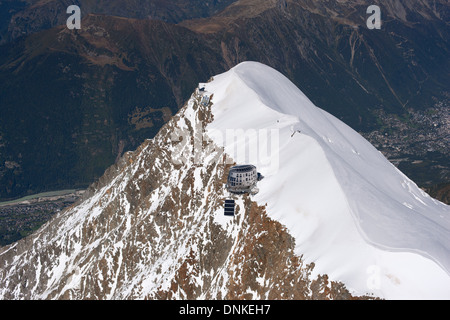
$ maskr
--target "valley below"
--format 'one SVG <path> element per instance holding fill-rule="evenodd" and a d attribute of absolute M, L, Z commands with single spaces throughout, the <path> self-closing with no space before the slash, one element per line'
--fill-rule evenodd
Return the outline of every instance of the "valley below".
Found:
<path fill-rule="evenodd" d="M 450 124 L 449 103 L 447 101 L 437 103 L 432 107 L 422 111 L 408 110 L 403 117 L 391 114 L 387 114 L 381 110 L 376 110 L 374 113 L 379 121 L 380 129 L 365 133 L 361 132 L 361 134 L 389 159 L 393 164 L 422 188 L 426 190 L 438 185 L 448 184 L 450 180 L 450 151 L 448 147 L 450 144 Z M 445 201 L 441 197 L 440 201 Z"/>

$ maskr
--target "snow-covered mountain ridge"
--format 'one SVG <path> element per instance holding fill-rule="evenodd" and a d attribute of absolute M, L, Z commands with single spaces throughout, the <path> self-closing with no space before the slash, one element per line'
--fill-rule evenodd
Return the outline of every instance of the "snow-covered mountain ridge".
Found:
<path fill-rule="evenodd" d="M 267 211 L 270 217 L 286 225 L 296 240 L 296 254 L 303 254 L 305 259 L 316 263 L 316 271 L 328 274 L 333 279 L 338 279 L 357 292 L 362 292 L 367 289 L 368 274 L 374 276 L 377 283 L 372 286 L 376 295 L 388 298 L 403 298 L 450 297 L 450 207 L 430 197 L 405 176 L 369 143 L 356 132 L 331 115 L 313 105 L 305 95 L 280 73 L 259 63 L 246 62 L 226 73 L 215 77 L 213 82 L 207 85 L 207 90 L 214 93 L 213 108 L 214 122 L 208 127 L 217 131 L 233 128 L 251 129 L 276 128 L 279 133 L 280 146 L 276 155 L 279 168 L 272 173 L 264 170 L 268 161 L 262 157 L 257 165 L 266 177 L 260 184 L 260 193 L 254 198 L 258 204 L 267 203 Z M 232 154 L 233 144 L 225 145 L 225 150 Z"/>
<path fill-rule="evenodd" d="M 223 203 L 226 196 L 224 185 L 229 167 L 222 149 L 210 142 L 204 131 L 207 124 L 212 122 L 211 104 L 200 104 L 202 98 L 197 90 L 183 108 L 163 127 L 155 138 L 144 142 L 135 152 L 127 152 L 116 165 L 109 168 L 98 182 L 92 185 L 86 193 L 82 202 L 59 214 L 32 235 L 14 244 L 0 249 L 0 298 L 5 299 L 321 299 L 352 298 L 342 283 L 330 282 L 325 274 L 312 278 L 313 264 L 306 265 L 294 252 L 294 241 L 283 225 L 267 217 L 264 207 L 259 206 L 247 195 L 237 199 L 236 216 L 223 217 Z"/>
<path fill-rule="evenodd" d="M 183 108 L 165 125 L 154 139 L 148 140 L 134 152 L 129 152 L 90 189 L 82 202 L 59 214 L 34 234 L 12 245 L 0 249 L 0 297 L 4 299 L 301 299 L 346 299 L 366 295 L 388 298 L 450 298 L 449 253 L 449 208 L 424 194 L 357 133 L 335 118 L 314 106 L 289 80 L 275 70 L 258 63 L 245 62 L 204 84 L 205 92 L 197 90 Z M 265 177 L 258 185 L 259 194 L 236 197 L 237 209 L 234 217 L 223 216 L 223 201 L 228 195 L 224 187 L 228 170 L 233 163 L 252 162 Z M 203 96 L 211 96 L 211 102 L 202 104 Z"/>

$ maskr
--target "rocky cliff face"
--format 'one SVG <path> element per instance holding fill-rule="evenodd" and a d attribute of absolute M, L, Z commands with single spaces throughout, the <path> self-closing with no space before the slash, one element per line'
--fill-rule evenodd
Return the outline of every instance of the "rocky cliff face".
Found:
<path fill-rule="evenodd" d="M 214 146 L 204 132 L 204 125 L 211 121 L 210 106 L 201 105 L 195 93 L 184 107 L 163 127 L 154 139 L 146 140 L 135 152 L 127 152 L 116 165 L 109 168 L 98 182 L 92 185 L 81 202 L 56 216 L 34 234 L 0 250 L 0 298 L 5 299 L 187 299 L 348 299 L 353 297 L 341 283 L 330 282 L 325 274 L 312 278 L 313 264 L 307 265 L 293 252 L 294 241 L 283 225 L 267 217 L 264 207 L 259 206 L 247 195 L 236 198 L 237 208 L 235 217 L 223 217 L 223 201 L 227 195 L 223 186 L 231 163 L 221 149 Z M 201 153 L 193 149 L 200 145 Z"/>

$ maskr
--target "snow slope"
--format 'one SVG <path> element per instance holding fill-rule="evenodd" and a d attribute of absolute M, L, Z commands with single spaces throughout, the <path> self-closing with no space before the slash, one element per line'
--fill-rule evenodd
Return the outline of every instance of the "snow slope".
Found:
<path fill-rule="evenodd" d="M 208 135 L 238 163 L 252 162 L 265 177 L 258 185 L 260 191 L 254 198 L 259 205 L 267 204 L 267 211 L 270 217 L 283 223 L 295 238 L 297 254 L 316 265 L 315 272 L 329 275 L 330 279 L 343 282 L 355 294 L 371 294 L 388 299 L 450 299 L 450 207 L 431 198 L 396 168 L 365 139 L 338 119 L 318 108 L 293 84 L 276 70 L 256 62 L 244 62 L 206 84 L 206 91 L 212 94 L 214 121 L 206 127 Z"/>

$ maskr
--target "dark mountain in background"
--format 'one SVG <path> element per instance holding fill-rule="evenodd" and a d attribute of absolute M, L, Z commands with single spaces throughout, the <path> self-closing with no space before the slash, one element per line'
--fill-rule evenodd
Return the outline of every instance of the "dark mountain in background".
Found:
<path fill-rule="evenodd" d="M 176 112 L 186 96 L 192 92 L 194 84 L 225 68 L 218 52 L 203 44 L 198 35 L 187 29 L 159 21 L 122 19 L 114 17 L 90 15 L 83 20 L 83 30 L 74 33 L 62 26 L 30 36 L 2 47 L 0 79 L 2 90 L 0 94 L 2 102 L 0 128 L 3 143 L 1 149 L 1 163 L 10 164 L 1 169 L 1 195 L 6 198 L 46 189 L 52 190 L 68 186 L 85 187 L 95 179 L 125 151 L 134 148 L 146 138 L 154 136 L 159 129 Z"/>
<path fill-rule="evenodd" d="M 120 0 L 3 0 L 0 3 L 0 11 L 2 15 L 0 21 L 0 44 L 11 41 L 19 37 L 50 28 L 61 25 L 65 25 L 68 16 L 66 13 L 67 7 L 71 5 L 77 5 L 81 8 L 82 17 L 92 13 L 124 17 L 129 18 L 160 20 L 171 23 L 176 23 L 188 19 L 206 17 L 216 13 L 228 5 L 237 0 L 128 0 L 126 1 Z"/>
<path fill-rule="evenodd" d="M 8 199 L 31 193 L 62 188 L 85 187 L 101 175 L 124 151 L 134 149 L 146 138 L 152 138 L 160 128 L 182 105 L 198 83 L 243 61 L 254 60 L 272 66 L 286 75 L 318 106 L 326 110 L 364 134 L 382 133 L 371 140 L 376 146 L 404 159 L 399 166 L 412 179 L 424 186 L 448 182 L 450 168 L 445 139 L 448 135 L 448 127 L 436 122 L 424 126 L 420 116 L 433 113 L 437 104 L 445 111 L 448 107 L 449 59 L 449 7 L 447 1 L 400 0 L 396 1 L 268 1 L 264 0 L 228 1 L 162 1 L 32 1 L 28 2 L 2 1 L 0 5 L 8 9 L 0 28 L 4 44 L 0 47 L 0 199 Z M 79 4 L 84 17 L 81 30 L 69 30 L 64 26 L 68 15 L 65 11 L 69 4 Z M 369 30 L 366 26 L 366 8 L 372 4 L 379 4 L 382 12 L 382 30 Z M 434 135 L 418 146 L 417 130 L 424 136 L 430 132 Z M 390 125 L 393 119 L 399 122 L 397 128 Z"/>
<path fill-rule="evenodd" d="M 180 24 L 209 37 L 220 39 L 223 56 L 232 65 L 243 60 L 257 60 L 281 70 L 310 97 L 314 103 L 328 111 L 359 131 L 411 178 L 425 188 L 438 183 L 447 183 L 450 179 L 449 137 L 450 127 L 448 82 L 450 84 L 449 33 L 448 21 L 450 14 L 450 8 L 447 1 L 357 1 L 267 1 L 262 5 L 255 5 L 256 1 L 249 0 L 235 2 L 222 12 L 209 18 L 185 21 Z M 366 27 L 367 7 L 372 4 L 380 5 L 382 15 L 382 30 L 371 30 Z"/>

